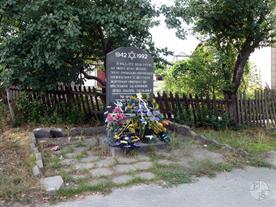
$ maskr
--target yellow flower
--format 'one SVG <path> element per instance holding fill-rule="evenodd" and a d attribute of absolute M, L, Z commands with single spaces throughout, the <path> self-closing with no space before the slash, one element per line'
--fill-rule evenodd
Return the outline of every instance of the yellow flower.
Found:
<path fill-rule="evenodd" d="M 136 95 L 138 99 L 142 99 L 142 94 L 141 93 L 137 93 Z"/>

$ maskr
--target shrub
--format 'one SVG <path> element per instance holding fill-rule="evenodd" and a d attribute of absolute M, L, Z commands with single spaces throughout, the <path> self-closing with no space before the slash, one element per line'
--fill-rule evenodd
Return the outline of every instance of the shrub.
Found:
<path fill-rule="evenodd" d="M 42 103 L 40 101 L 36 100 L 31 97 L 26 93 L 21 93 L 16 100 L 16 115 L 17 123 L 20 124 L 25 122 L 32 123 L 56 124 L 64 123 L 67 124 L 78 124 L 82 123 L 89 122 L 89 120 L 84 113 L 80 111 L 77 107 L 72 104 L 65 104 L 67 103 L 58 104 L 52 107 L 47 107 Z"/>

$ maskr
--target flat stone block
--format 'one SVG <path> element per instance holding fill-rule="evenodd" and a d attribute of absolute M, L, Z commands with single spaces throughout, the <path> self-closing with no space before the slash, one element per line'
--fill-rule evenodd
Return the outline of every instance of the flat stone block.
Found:
<path fill-rule="evenodd" d="M 70 165 L 75 163 L 77 161 L 74 159 L 63 159 L 62 161 L 61 159 L 61 164 L 64 165 Z"/>
<path fill-rule="evenodd" d="M 142 161 L 149 161 L 152 159 L 148 156 L 139 154 L 139 155 L 135 157 L 137 160 Z"/>
<path fill-rule="evenodd" d="M 40 181 L 44 188 L 47 192 L 48 194 L 53 195 L 63 186 L 64 182 L 61 176 L 54 176 L 52 177 L 48 177 L 40 179 Z"/>
<path fill-rule="evenodd" d="M 138 174 L 134 177 L 139 177 L 146 180 L 150 180 L 155 178 L 155 175 L 153 173 L 149 172 L 143 172 Z"/>
<path fill-rule="evenodd" d="M 93 177 L 96 177 L 109 176 L 113 174 L 113 171 L 109 168 L 97 168 L 90 171 L 90 172 Z"/>
<path fill-rule="evenodd" d="M 98 160 L 99 158 L 99 157 L 91 155 L 87 157 L 81 159 L 80 162 L 94 162 Z"/>
<path fill-rule="evenodd" d="M 101 168 L 104 167 L 109 167 L 115 163 L 115 160 L 114 159 L 110 157 L 111 158 L 105 158 L 107 159 L 100 160 L 95 163 L 97 167 Z"/>
<path fill-rule="evenodd" d="M 100 178 L 93 180 L 89 183 L 89 185 L 94 186 L 99 185 L 103 183 L 105 183 L 109 181 L 108 179 L 101 178 L 99 179 Z"/>
<path fill-rule="evenodd" d="M 90 169 L 96 166 L 95 165 L 94 163 L 77 163 L 75 166 L 76 170 L 79 170 Z"/>
<path fill-rule="evenodd" d="M 112 179 L 112 182 L 116 184 L 123 184 L 127 183 L 133 179 L 133 177 L 128 175 L 121 175 L 123 176 L 116 177 Z"/>
<path fill-rule="evenodd" d="M 32 170 L 33 174 L 35 177 L 39 177 L 41 174 L 40 175 L 40 170 L 38 166 L 36 165 L 35 165 Z"/>
<path fill-rule="evenodd" d="M 118 164 L 120 165 L 116 165 L 114 169 L 116 173 L 127 173 L 131 171 L 136 171 L 136 169 L 133 165 L 129 164 Z"/>
<path fill-rule="evenodd" d="M 136 162 L 139 160 L 135 157 L 127 157 L 119 156 L 115 158 L 117 159 L 116 160 L 120 163 L 131 163 Z"/>
<path fill-rule="evenodd" d="M 43 164 L 42 160 L 38 160 L 37 159 L 36 164 L 40 169 L 43 169 Z"/>
<path fill-rule="evenodd" d="M 161 165 L 168 165 L 176 163 L 175 162 L 168 160 L 158 160 L 157 163 Z"/>
<path fill-rule="evenodd" d="M 87 178 L 87 175 L 72 175 L 72 177 L 74 180 L 78 180 Z"/>
<path fill-rule="evenodd" d="M 67 134 L 63 128 L 50 128 L 50 137 L 53 138 L 66 137 L 67 135 Z"/>
<path fill-rule="evenodd" d="M 46 128 L 37 128 L 33 130 L 33 135 L 34 133 L 35 138 L 48 138 L 52 137 L 50 135 L 50 130 Z"/>
<path fill-rule="evenodd" d="M 35 154 L 36 160 L 42 160 L 42 156 L 40 152 L 36 153 Z"/>
<path fill-rule="evenodd" d="M 32 132 L 31 136 L 31 140 L 34 145 L 36 145 L 36 139 L 34 134 Z"/>
<path fill-rule="evenodd" d="M 140 162 L 133 164 L 133 165 L 136 170 L 147 170 L 151 168 L 152 168 L 153 164 L 150 162 Z"/>

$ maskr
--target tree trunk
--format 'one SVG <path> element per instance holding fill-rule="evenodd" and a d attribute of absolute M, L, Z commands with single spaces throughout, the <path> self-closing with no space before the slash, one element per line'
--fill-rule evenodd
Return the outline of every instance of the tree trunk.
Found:
<path fill-rule="evenodd" d="M 12 99 L 9 88 L 7 87 L 4 89 L 6 90 L 7 100 L 8 105 L 10 114 L 11 116 L 12 123 L 14 126 L 15 122 L 15 117 L 14 110 L 12 104 Z"/>
<path fill-rule="evenodd" d="M 237 119 L 237 111 L 236 107 L 237 95 L 238 90 L 241 84 L 241 81 L 243 77 L 244 73 L 244 68 L 248 60 L 249 60 L 250 54 L 254 51 L 254 47 L 251 46 L 251 42 L 252 42 L 250 38 L 248 38 L 245 42 L 237 57 L 236 61 L 234 66 L 233 73 L 232 83 L 231 90 L 227 91 L 225 95 L 227 95 L 228 100 L 230 100 L 229 105 L 228 103 L 228 108 L 232 119 L 236 121 Z"/>

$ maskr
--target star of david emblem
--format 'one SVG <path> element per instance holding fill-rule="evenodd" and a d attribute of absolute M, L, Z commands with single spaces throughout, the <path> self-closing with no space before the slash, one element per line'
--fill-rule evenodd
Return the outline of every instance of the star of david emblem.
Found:
<path fill-rule="evenodd" d="M 129 54 L 128 52 L 128 58 L 130 58 L 132 60 L 136 58 L 136 52 L 135 54 L 132 50 Z"/>

